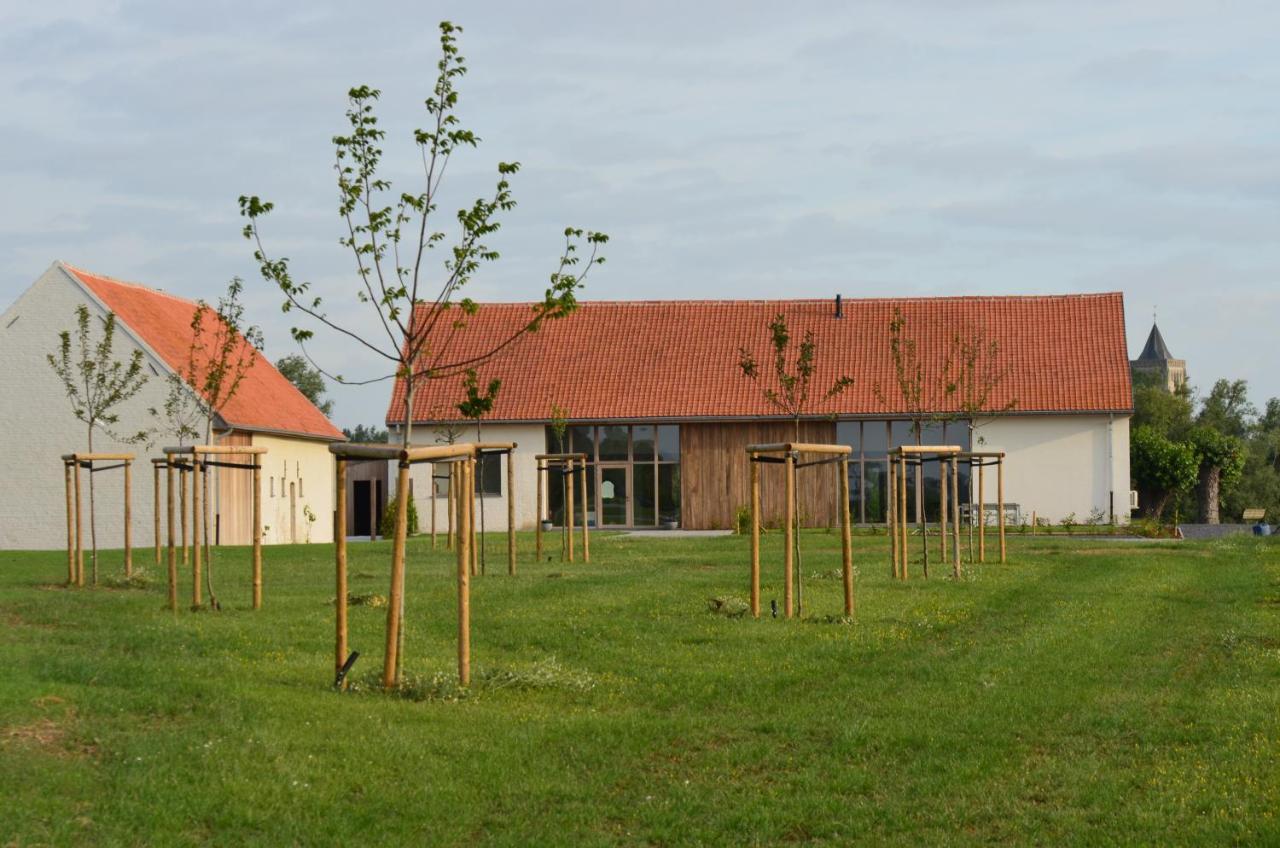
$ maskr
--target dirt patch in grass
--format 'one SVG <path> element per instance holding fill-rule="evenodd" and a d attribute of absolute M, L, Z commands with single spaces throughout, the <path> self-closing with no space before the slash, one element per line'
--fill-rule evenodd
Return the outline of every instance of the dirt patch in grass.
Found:
<path fill-rule="evenodd" d="M 4 726 L 0 731 L 0 748 L 33 750 L 54 757 L 75 759 L 96 757 L 98 750 L 96 744 L 84 742 L 75 738 L 72 729 L 76 712 L 69 708 L 61 716 L 55 717 L 46 716 L 29 723 Z M 45 698 L 37 702 L 43 705 L 62 702 L 56 698 Z"/>

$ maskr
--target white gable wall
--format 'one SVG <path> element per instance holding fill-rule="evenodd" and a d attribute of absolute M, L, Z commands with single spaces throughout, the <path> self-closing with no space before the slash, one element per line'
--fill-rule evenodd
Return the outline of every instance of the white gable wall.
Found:
<path fill-rule="evenodd" d="M 1093 510 L 1101 510 L 1104 522 L 1114 507 L 1117 523 L 1127 523 L 1130 484 L 1128 415 L 1011 415 L 982 422 L 976 431 L 974 451 L 1005 451 L 1005 503 L 1017 503 L 1028 522 L 1032 511 L 1055 524 L 1074 512 L 1076 522 L 1085 523 Z M 994 504 L 997 498 L 995 467 L 987 468 L 984 502 Z"/>

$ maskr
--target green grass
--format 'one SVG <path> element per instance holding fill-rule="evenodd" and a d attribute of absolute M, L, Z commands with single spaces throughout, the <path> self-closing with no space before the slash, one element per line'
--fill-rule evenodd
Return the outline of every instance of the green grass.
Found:
<path fill-rule="evenodd" d="M 247 552 L 222 549 L 217 566 L 224 612 L 168 614 L 159 577 L 143 589 L 66 590 L 61 553 L 0 553 L 0 844 L 763 844 L 1274 844 L 1280 840 L 1280 547 L 1247 537 L 1206 545 L 1011 538 L 1011 564 L 974 567 L 965 580 L 891 582 L 882 538 L 855 537 L 859 606 L 856 624 L 840 621 L 840 580 L 820 576 L 838 568 L 838 536 L 805 534 L 808 620 L 754 620 L 711 613 L 708 598 L 746 594 L 746 543 L 739 537 L 668 541 L 596 536 L 590 566 L 529 562 L 532 538 L 523 539 L 521 574 L 508 578 L 496 536 L 488 575 L 473 581 L 473 644 L 476 684 L 465 694 L 452 684 L 456 601 L 449 554 L 411 542 L 406 665 L 418 700 L 369 691 L 381 663 L 385 608 L 351 608 L 351 645 L 364 655 L 353 672 L 361 691 L 332 692 L 333 582 L 330 547 L 267 548 L 265 608 L 250 612 Z M 351 545 L 352 594 L 386 594 L 389 548 L 382 543 Z M 765 539 L 765 600 L 779 596 L 780 543 L 774 533 Z M 107 554 L 103 573 L 116 570 L 119 554 Z"/>

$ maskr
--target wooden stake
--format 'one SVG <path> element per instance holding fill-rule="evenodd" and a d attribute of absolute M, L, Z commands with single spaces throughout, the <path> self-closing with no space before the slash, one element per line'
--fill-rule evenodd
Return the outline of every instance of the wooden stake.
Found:
<path fill-rule="evenodd" d="M 201 555 L 201 522 L 198 517 L 200 513 L 201 488 L 198 482 L 201 464 L 197 456 L 192 456 L 191 484 L 192 538 L 192 564 L 193 584 L 192 605 L 197 610 L 202 604 L 201 573 L 202 566 Z"/>
<path fill-rule="evenodd" d="M 886 527 L 889 538 L 889 550 L 891 562 L 891 579 L 897 579 L 899 575 L 897 546 L 898 542 L 896 526 L 897 498 L 896 476 L 897 477 L 896 461 L 891 457 L 888 461 L 887 498 L 885 505 Z"/>
<path fill-rule="evenodd" d="M 949 486 L 949 465 L 947 460 L 939 458 L 940 500 L 940 509 L 939 513 L 940 523 L 940 563 L 946 564 L 948 556 L 948 514 L 950 510 L 950 502 L 948 494 Z"/>
<path fill-rule="evenodd" d="M 478 496 L 475 490 L 475 483 L 474 468 L 468 467 L 468 485 L 464 491 L 468 492 L 468 513 L 470 517 L 469 525 L 471 536 L 471 570 L 472 576 L 480 575 L 479 564 L 479 547 L 483 540 L 478 534 L 478 523 L 474 520 L 477 513 Z"/>
<path fill-rule="evenodd" d="M 126 579 L 132 576 L 131 513 L 131 476 L 132 462 L 124 460 L 124 513 L 123 517 L 124 523 L 124 566 Z"/>
<path fill-rule="evenodd" d="M 336 457 L 335 467 L 336 477 L 336 499 L 337 525 L 340 529 L 335 538 L 335 564 L 336 590 L 335 679 L 345 663 L 348 652 L 348 597 L 346 529 L 347 517 L 347 460 L 342 457 Z M 345 679 L 342 688 L 347 688 Z"/>
<path fill-rule="evenodd" d="M 759 464 L 756 460 L 757 454 L 749 454 L 751 495 L 750 508 L 751 512 L 750 543 L 750 601 L 752 617 L 759 619 L 760 614 L 760 497 Z"/>
<path fill-rule="evenodd" d="M 448 521 L 446 541 L 446 549 L 455 549 L 455 533 L 457 508 L 456 504 L 457 462 L 450 462 L 448 466 L 447 517 Z"/>
<path fill-rule="evenodd" d="M 542 523 L 544 515 L 544 496 L 543 487 L 546 480 L 543 473 L 547 470 L 540 460 L 536 462 L 536 475 L 537 479 L 536 492 L 535 537 L 535 561 L 540 563 L 542 559 L 543 539 Z"/>
<path fill-rule="evenodd" d="M 901 474 L 899 482 L 899 495 L 900 501 L 899 524 L 900 540 L 899 549 L 901 560 L 900 578 L 905 581 L 909 578 L 908 519 L 907 464 L 904 456 L 899 456 L 899 463 Z"/>
<path fill-rule="evenodd" d="M 1034 537 L 1037 531 L 1037 513 L 1033 509 L 1031 519 L 1031 535 Z"/>
<path fill-rule="evenodd" d="M 567 559 L 569 563 L 574 563 L 574 521 L 575 515 L 574 488 L 572 476 L 575 464 L 573 460 L 569 460 L 566 464 L 566 519 L 567 543 L 566 541 Z"/>
<path fill-rule="evenodd" d="M 160 501 L 161 483 L 160 466 L 153 463 L 153 507 L 154 541 L 154 564 L 158 569 L 161 564 L 161 506 Z"/>
<path fill-rule="evenodd" d="M 188 508 L 191 502 L 188 493 L 188 473 L 184 465 L 178 465 L 178 471 L 180 495 L 182 558 L 182 565 L 187 565 L 189 561 Z"/>
<path fill-rule="evenodd" d="M 1003 565 L 1007 560 L 1006 533 L 1006 523 L 1004 505 L 1004 476 L 1003 455 L 997 459 L 997 500 L 1000 554 L 1000 561 Z"/>
<path fill-rule="evenodd" d="M 844 595 L 844 606 L 845 616 L 854 616 L 854 603 L 851 540 L 851 521 L 849 497 L 849 460 L 845 458 L 839 463 L 840 475 L 839 491 L 841 500 L 840 506 L 841 522 L 842 568 Z"/>
<path fill-rule="evenodd" d="M 166 482 L 168 553 L 168 597 L 170 610 L 176 614 L 178 602 L 176 537 L 175 492 L 175 469 L 171 460 L 166 460 Z"/>
<path fill-rule="evenodd" d="M 381 517 L 378 513 L 377 506 L 377 480 L 370 480 L 370 496 L 369 500 L 370 520 L 370 537 L 371 542 L 376 542 L 379 535 Z"/>
<path fill-rule="evenodd" d="M 438 485 L 435 475 L 435 463 L 430 463 L 430 479 L 431 483 L 430 490 L 431 518 L 431 547 L 434 551 L 437 546 L 437 503 Z"/>
<path fill-rule="evenodd" d="M 459 542 L 457 556 L 458 602 L 458 672 L 460 685 L 469 687 L 470 677 L 470 605 L 469 601 L 470 583 L 470 553 L 468 549 L 471 537 L 470 524 L 472 519 L 471 510 L 472 502 L 470 498 L 459 498 Z M 469 489 L 474 485 L 471 480 L 474 464 L 474 458 L 469 458 L 458 464 L 463 485 Z"/>
<path fill-rule="evenodd" d="M 795 516 L 794 510 L 795 480 L 795 455 L 789 451 L 785 458 L 785 495 L 784 518 L 784 600 L 785 616 L 788 620 L 793 617 L 793 583 Z"/>
<path fill-rule="evenodd" d="M 582 521 L 581 526 L 583 557 L 583 563 L 590 563 L 588 528 L 588 486 L 587 475 L 588 467 L 584 460 L 580 477 L 580 486 L 582 510 Z"/>
<path fill-rule="evenodd" d="M 507 478 L 508 569 L 509 575 L 514 576 L 516 572 L 516 522 L 515 518 L 516 514 L 515 502 L 516 496 L 514 466 L 514 450 L 505 454 Z"/>
<path fill-rule="evenodd" d="M 262 581 L 262 520 L 261 497 L 261 465 L 260 456 L 256 454 L 252 458 L 252 536 L 253 610 L 261 609 L 263 588 Z M 345 517 L 338 535 L 345 539 Z M 345 501 L 345 488 L 342 488 L 342 496 Z M 343 481 L 345 485 L 345 462 Z"/>
<path fill-rule="evenodd" d="M 85 581 L 83 535 L 82 492 L 79 461 L 74 461 L 74 470 L 75 551 L 76 559 L 76 577 L 75 582 L 78 587 L 83 587 Z"/>
<path fill-rule="evenodd" d="M 391 689 L 399 680 L 399 651 L 402 620 L 405 562 L 405 544 L 407 532 L 408 484 L 411 464 L 402 460 L 399 464 L 396 517 L 393 542 L 391 581 L 387 618 L 383 679 L 383 689 Z"/>
<path fill-rule="evenodd" d="M 950 465 L 951 479 L 952 543 L 953 573 L 956 578 L 961 577 L 960 529 L 960 524 L 958 462 L 958 458 L 952 457 Z"/>
<path fill-rule="evenodd" d="M 978 473 L 978 514 L 978 534 L 979 562 L 985 564 L 985 460 L 979 460 Z"/>
<path fill-rule="evenodd" d="M 64 473 L 66 508 L 67 542 L 67 558 L 68 576 L 67 585 L 71 586 L 76 584 L 76 556 L 75 528 L 72 475 L 72 464 L 64 461 Z"/>
<path fill-rule="evenodd" d="M 923 577 L 927 579 L 929 575 L 929 552 L 927 532 L 927 514 L 923 484 L 923 458 L 918 456 L 915 471 L 916 513 L 921 536 L 922 552 L 922 569 Z"/>

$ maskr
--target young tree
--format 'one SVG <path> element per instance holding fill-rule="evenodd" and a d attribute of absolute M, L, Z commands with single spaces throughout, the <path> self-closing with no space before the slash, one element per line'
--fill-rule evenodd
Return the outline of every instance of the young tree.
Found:
<path fill-rule="evenodd" d="M 778 313 L 768 325 L 770 346 L 773 354 L 772 385 L 765 382 L 765 377 L 753 353 L 745 347 L 739 347 L 739 367 L 742 374 L 757 385 L 768 402 L 793 419 L 793 441 L 800 442 L 801 421 L 808 410 L 811 397 L 812 382 L 817 370 L 817 345 L 812 330 L 806 330 L 794 357 L 794 366 L 789 361 L 792 357 L 790 352 L 791 334 L 784 314 Z M 798 615 L 803 608 L 803 571 L 799 540 L 800 534 L 796 532 L 793 537 L 796 565 L 796 604 Z M 822 395 L 822 400 L 828 400 L 840 394 L 854 382 L 850 376 L 839 375 Z"/>
<path fill-rule="evenodd" d="M 236 395 L 243 380 L 256 361 L 263 339 L 260 328 L 245 323 L 243 303 L 239 300 L 243 289 L 242 280 L 233 277 L 224 296 L 219 299 L 216 309 L 199 300 L 190 324 L 191 338 L 182 378 L 190 388 L 202 419 L 204 444 L 214 444 L 214 426 L 224 408 Z M 193 517 L 202 522 L 205 548 L 205 580 L 212 610 L 220 609 L 213 582 L 214 553 L 208 517 L 210 503 L 207 470 L 202 475 L 204 480 L 193 479 L 193 485 L 203 485 L 205 515 Z"/>
<path fill-rule="evenodd" d="M 75 352 L 70 331 L 59 332 L 59 346 L 56 354 L 47 354 L 48 362 L 61 381 L 76 418 L 86 426 L 88 452 L 94 452 L 94 433 L 99 430 L 117 441 L 128 443 L 144 442 L 149 435 L 145 430 L 126 436 L 115 433 L 110 429 L 119 422 L 117 407 L 137 394 L 149 379 L 143 372 L 143 356 L 140 350 L 133 351 L 127 363 L 116 360 L 113 355 L 115 325 L 115 314 L 109 312 L 103 322 L 102 334 L 95 344 L 91 337 L 91 316 L 88 308 L 82 304 L 76 307 Z M 94 477 L 89 473 L 89 488 L 92 583 L 97 586 L 98 578 Z"/>
<path fill-rule="evenodd" d="M 906 317 L 901 308 L 895 305 L 889 325 L 890 353 L 893 366 L 893 375 L 896 388 L 901 399 L 901 408 L 907 415 L 915 445 L 921 445 L 924 427 L 936 418 L 927 407 L 925 400 L 925 372 L 917 341 L 910 331 Z M 914 477 L 916 519 L 923 525 L 924 517 L 923 490 L 923 468 L 917 464 Z M 874 396 L 887 409 L 892 409 L 894 404 L 890 402 L 889 393 L 878 380 L 872 387 Z M 925 545 L 925 573 L 927 577 L 928 546 Z"/>
<path fill-rule="evenodd" d="M 789 363 L 791 334 L 784 314 L 778 313 L 768 325 L 773 358 L 772 378 L 776 387 L 765 382 L 765 377 L 753 353 L 745 347 L 739 347 L 739 367 L 742 374 L 757 384 L 766 400 L 773 406 L 792 418 L 794 441 L 800 441 L 800 423 L 809 406 L 812 381 L 817 369 L 817 347 L 812 330 L 806 330 L 794 358 L 794 367 Z M 853 383 L 853 378 L 844 375 L 838 377 L 822 396 L 823 401 L 838 395 Z"/>
<path fill-rule="evenodd" d="M 256 196 L 239 197 L 244 236 L 251 241 L 262 275 L 284 295 L 283 310 L 296 312 L 359 345 L 387 364 L 386 371 L 363 380 L 349 380 L 320 368 L 322 374 L 338 383 L 368 383 L 399 378 L 405 387 L 400 442 L 407 449 L 413 442 L 414 397 L 421 381 L 457 377 L 479 366 L 549 320 L 569 315 L 577 305 L 576 294 L 593 268 L 605 260 L 597 253 L 609 239 L 605 234 L 572 227 L 564 229 L 564 245 L 541 301 L 503 337 L 487 341 L 480 350 L 459 351 L 454 344 L 479 305 L 460 293 L 483 267 L 498 260 L 500 253 L 485 241 L 499 230 L 501 215 L 516 207 L 509 180 L 519 171 L 519 162 L 498 162 L 495 189 L 456 212 L 457 231 L 452 238 L 438 223 L 436 214 L 446 168 L 458 148 L 476 147 L 481 139 L 459 123 L 457 84 L 468 69 L 456 43 L 462 29 L 447 21 L 440 22 L 440 54 L 434 88 L 426 100 L 427 125 L 412 134 L 423 168 L 415 190 L 396 193 L 381 163 L 385 136 L 374 110 L 381 91 L 364 85 L 349 89 L 346 116 L 349 132 L 333 137 L 340 215 L 346 228 L 339 242 L 352 252 L 357 279 L 356 300 L 366 305 L 376 320 L 376 330 L 368 335 L 329 312 L 309 283 L 294 278 L 288 259 L 268 253 L 259 226 L 275 205 Z M 394 556 L 403 559 L 408 492 L 399 490 Z M 428 280 L 435 250 L 445 246 L 441 275 L 434 286 Z M 399 655 L 388 651 L 386 678 L 400 680 Z M 291 333 L 304 351 L 315 330 L 295 326 Z M 398 578 L 391 594 L 399 598 L 403 587 Z M 389 624 L 400 614 L 389 610 Z"/>
<path fill-rule="evenodd" d="M 501 379 L 492 379 L 484 390 L 480 389 L 478 376 L 475 369 L 468 369 L 463 380 L 467 398 L 456 406 L 458 411 L 465 417 L 474 421 L 477 441 L 482 443 L 481 418 L 491 412 L 501 385 Z M 480 497 L 480 543 L 479 558 L 481 575 L 485 570 L 485 519 L 484 498 Z M 485 465 L 494 457 L 482 456 L 479 460 L 479 472 L 477 476 L 477 484 L 483 486 Z"/>
<path fill-rule="evenodd" d="M 333 400 L 323 398 L 327 387 L 319 370 L 311 366 L 303 356 L 292 354 L 281 358 L 275 364 L 277 370 L 299 389 L 302 394 L 326 416 L 331 416 L 333 407 Z"/>

